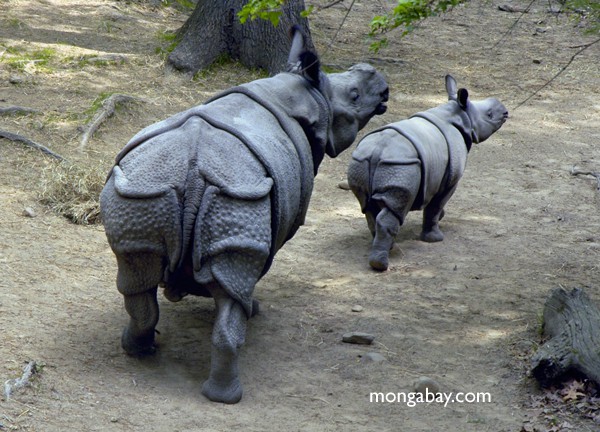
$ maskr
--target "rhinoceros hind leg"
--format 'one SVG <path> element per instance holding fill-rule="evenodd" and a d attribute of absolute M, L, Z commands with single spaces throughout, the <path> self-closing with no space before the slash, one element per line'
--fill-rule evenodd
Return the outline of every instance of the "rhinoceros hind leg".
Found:
<path fill-rule="evenodd" d="M 159 313 L 157 298 L 157 288 L 140 294 L 132 295 L 127 295 L 124 297 L 125 307 L 130 316 L 130 321 L 127 327 L 123 330 L 121 342 L 124 350 L 130 355 L 139 357 L 154 354 L 156 348 L 154 339 L 155 333 L 155 327 L 158 321 Z"/>
<path fill-rule="evenodd" d="M 117 280 L 117 288 L 124 297 L 124 306 L 130 317 L 129 325 L 123 330 L 121 341 L 123 349 L 130 355 L 137 356 L 142 356 L 154 353 L 156 348 L 154 343 L 155 327 L 159 318 L 159 309 L 157 299 L 157 288 L 163 272 L 162 260 L 160 255 L 149 253 L 140 253 L 136 254 L 117 254 L 118 269 Z"/>
<path fill-rule="evenodd" d="M 435 197 L 431 201 L 423 211 L 423 222 L 422 231 L 420 237 L 422 241 L 429 242 L 438 242 L 443 240 L 444 236 L 439 227 L 439 221 L 444 217 L 445 213 L 443 209 L 455 191 L 457 186 L 456 184 L 443 194 Z"/>
<path fill-rule="evenodd" d="M 368 227 L 371 233 L 373 238 L 375 237 L 376 233 L 376 219 L 379 209 L 377 209 L 377 212 L 369 211 L 366 212 L 365 215 L 367 222 Z"/>
<path fill-rule="evenodd" d="M 376 218 L 375 225 L 375 235 L 369 257 L 369 263 L 372 268 L 379 271 L 386 271 L 389 265 L 389 252 L 393 245 L 394 239 L 399 230 L 400 222 L 396 216 L 386 207 L 379 212 Z"/>
<path fill-rule="evenodd" d="M 423 230 L 420 235 L 420 239 L 425 242 L 429 242 L 430 243 L 443 241 L 444 237 L 444 235 L 441 230 L 440 231 L 439 225 L 437 225 L 432 227 L 427 231 Z"/>
<path fill-rule="evenodd" d="M 231 298 L 218 287 L 213 294 L 217 308 L 217 317 L 213 328 L 211 358 L 211 366 L 209 379 L 203 383 L 202 392 L 211 401 L 233 404 L 240 401 L 243 391 L 239 378 L 238 363 L 238 352 L 245 339 L 247 317 L 243 307 L 237 302 Z"/>

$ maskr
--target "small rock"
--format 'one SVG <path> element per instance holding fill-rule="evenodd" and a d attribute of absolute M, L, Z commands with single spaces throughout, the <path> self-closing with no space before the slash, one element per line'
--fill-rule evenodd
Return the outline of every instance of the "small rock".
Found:
<path fill-rule="evenodd" d="M 499 5 L 498 8 L 501 11 L 512 13 L 527 13 L 529 9 L 525 9 L 517 6 L 513 6 L 509 4 L 505 4 L 503 5 Z"/>
<path fill-rule="evenodd" d="M 9 77 L 9 83 L 16 85 L 21 84 L 24 82 L 24 78 L 20 76 L 16 75 L 13 75 Z"/>
<path fill-rule="evenodd" d="M 428 377 L 421 377 L 415 381 L 414 386 L 414 391 L 417 393 L 424 394 L 428 392 L 431 394 L 438 394 L 440 391 L 440 386 L 438 382 Z"/>
<path fill-rule="evenodd" d="M 362 362 L 367 362 L 380 363 L 386 361 L 386 358 L 382 355 L 376 352 L 371 352 L 364 354 L 361 358 Z"/>
<path fill-rule="evenodd" d="M 116 417 L 111 417 L 110 420 L 111 423 L 116 423 L 120 420 Z"/>
<path fill-rule="evenodd" d="M 358 305 L 354 305 L 351 310 L 354 312 L 362 312 L 364 308 L 362 306 Z"/>
<path fill-rule="evenodd" d="M 359 332 L 350 332 L 343 335 L 343 342 L 347 343 L 356 344 L 368 345 L 372 344 L 373 340 L 374 340 L 374 336 L 370 334 Z"/>
<path fill-rule="evenodd" d="M 23 210 L 23 215 L 27 217 L 33 218 L 37 216 L 37 215 L 34 209 L 30 207 L 25 207 Z"/>
<path fill-rule="evenodd" d="M 349 187 L 348 181 L 341 181 L 338 185 L 339 188 L 345 190 L 350 190 L 350 185 Z"/>
<path fill-rule="evenodd" d="M 508 231 L 503 229 L 502 229 L 500 230 L 499 230 L 494 233 L 494 237 L 497 238 L 506 236 L 508 233 Z"/>
<path fill-rule="evenodd" d="M 562 8 L 560 6 L 556 6 L 552 5 L 546 10 L 550 13 L 553 14 L 559 14 L 563 12 Z"/>

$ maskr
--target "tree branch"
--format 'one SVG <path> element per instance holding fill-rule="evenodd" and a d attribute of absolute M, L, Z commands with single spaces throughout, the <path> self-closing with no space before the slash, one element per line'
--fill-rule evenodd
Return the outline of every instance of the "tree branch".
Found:
<path fill-rule="evenodd" d="M 330 3 L 326 5 L 322 6 L 319 7 L 320 11 L 321 10 L 327 9 L 336 5 L 343 2 L 345 0 L 335 0 Z"/>
<path fill-rule="evenodd" d="M 349 14 L 353 8 L 354 5 L 356 0 L 352 0 L 352 1 L 342 20 L 340 24 L 328 45 L 327 49 L 326 49 L 324 54 L 325 54 L 330 50 L 334 43 Z"/>
<path fill-rule="evenodd" d="M 525 14 L 529 12 L 530 9 L 535 1 L 536 0 L 531 0 L 530 2 L 524 10 L 522 10 L 519 16 L 515 21 L 509 28 L 501 37 L 492 48 L 493 51 L 514 28 Z"/>
<path fill-rule="evenodd" d="M 572 56 L 565 66 L 564 66 L 548 81 L 528 97 L 516 106 L 513 110 L 517 109 L 526 103 L 532 98 L 536 95 L 542 90 L 548 86 L 569 67 L 576 57 L 584 51 L 595 44 L 600 42 L 600 38 L 596 40 L 587 44 L 583 45 L 583 47 Z"/>

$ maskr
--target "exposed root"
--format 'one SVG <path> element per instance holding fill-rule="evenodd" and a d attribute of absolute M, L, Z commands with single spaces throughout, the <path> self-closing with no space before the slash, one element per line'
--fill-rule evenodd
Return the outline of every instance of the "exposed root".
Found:
<path fill-rule="evenodd" d="M 36 369 L 37 365 L 35 361 L 30 361 L 25 367 L 22 375 L 20 378 L 7 380 L 4 385 L 4 389 L 6 400 L 10 399 L 10 397 L 13 391 L 19 389 L 28 385 L 32 376 L 36 373 Z"/>
<path fill-rule="evenodd" d="M 95 114 L 93 118 L 86 127 L 79 146 L 79 150 L 82 151 L 85 147 L 93 135 L 104 121 L 111 117 L 115 112 L 117 105 L 132 102 L 137 102 L 144 101 L 143 99 L 132 96 L 121 94 L 113 94 L 102 102 L 102 108 Z"/>
<path fill-rule="evenodd" d="M 597 190 L 600 191 L 600 172 L 588 171 L 584 171 L 580 170 L 575 166 L 574 165 L 571 169 L 570 174 L 574 176 L 579 175 L 589 175 L 595 177 L 597 182 Z"/>
<path fill-rule="evenodd" d="M 14 134 L 0 129 L 0 138 L 5 138 L 10 140 L 24 143 L 26 145 L 34 148 L 41 151 L 46 154 L 59 160 L 66 160 L 62 156 L 52 151 L 48 148 L 44 146 L 18 134 Z"/>
<path fill-rule="evenodd" d="M 26 107 L 16 106 L 10 106 L 6 107 L 0 107 L 0 115 L 7 115 L 22 114 L 39 113 L 40 111 L 36 109 Z"/>

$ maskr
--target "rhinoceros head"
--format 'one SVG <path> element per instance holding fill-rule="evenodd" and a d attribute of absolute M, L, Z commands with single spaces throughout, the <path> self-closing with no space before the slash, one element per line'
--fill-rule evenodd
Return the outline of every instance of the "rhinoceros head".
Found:
<path fill-rule="evenodd" d="M 457 84 L 455 79 L 451 75 L 446 75 L 446 88 L 448 95 L 450 101 L 455 101 L 468 119 L 464 127 L 464 132 L 470 135 L 473 142 L 478 143 L 485 141 L 504 124 L 508 117 L 508 110 L 501 102 L 494 98 L 490 98 L 480 101 L 471 101 L 467 90 L 463 88 L 457 90 Z"/>
<path fill-rule="evenodd" d="M 389 96 L 388 86 L 383 76 L 373 67 L 367 64 L 358 64 L 353 66 L 346 72 L 329 74 L 328 78 L 331 94 L 330 99 L 333 111 L 333 124 L 331 138 L 327 150 L 329 156 L 334 157 L 350 146 L 355 139 L 357 134 L 368 122 L 373 116 L 385 113 L 387 108 L 385 104 Z"/>
<path fill-rule="evenodd" d="M 288 64 L 296 65 L 295 70 L 300 71 L 327 100 L 330 107 L 332 117 L 331 126 L 324 151 L 331 157 L 335 157 L 353 143 L 358 133 L 368 122 L 373 116 L 385 113 L 387 108 L 385 104 L 389 97 L 389 89 L 385 78 L 373 67 L 367 64 L 358 64 L 349 68 L 346 72 L 327 74 L 321 71 L 317 55 L 304 49 L 304 41 L 301 32 L 297 29 L 293 29 L 293 39 Z"/>

